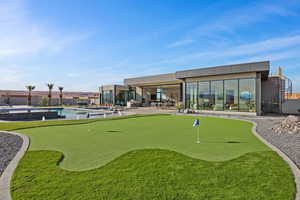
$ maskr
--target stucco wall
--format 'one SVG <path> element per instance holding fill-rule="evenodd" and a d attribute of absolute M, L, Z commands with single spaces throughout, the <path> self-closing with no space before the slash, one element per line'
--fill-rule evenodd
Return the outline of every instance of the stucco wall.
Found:
<path fill-rule="evenodd" d="M 290 100 L 286 100 L 282 105 L 282 112 L 285 114 L 300 114 L 300 99 L 288 99 Z"/>
<path fill-rule="evenodd" d="M 281 90 L 282 91 L 284 86 L 283 84 L 283 80 L 279 77 L 269 77 L 269 79 L 268 80 L 262 81 L 261 85 L 262 89 L 261 93 L 262 95 L 262 111 L 265 113 L 280 113 L 281 111 L 281 105 L 283 98 L 281 94 Z"/>

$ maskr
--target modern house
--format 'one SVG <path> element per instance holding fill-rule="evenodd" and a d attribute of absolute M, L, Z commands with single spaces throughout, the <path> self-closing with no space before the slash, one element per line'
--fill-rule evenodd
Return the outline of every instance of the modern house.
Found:
<path fill-rule="evenodd" d="M 133 99 L 140 102 L 143 106 L 160 105 L 167 105 L 171 106 L 181 102 L 186 109 L 219 111 L 238 112 L 250 112 L 259 115 L 272 112 L 277 113 L 281 112 L 286 93 L 291 92 L 291 84 L 289 80 L 281 74 L 281 69 L 277 74 L 272 76 L 269 74 L 270 70 L 270 61 L 257 62 L 238 64 L 211 67 L 180 71 L 172 73 L 124 79 L 124 86 L 117 85 L 100 87 L 100 104 L 124 105 L 129 100 Z"/>

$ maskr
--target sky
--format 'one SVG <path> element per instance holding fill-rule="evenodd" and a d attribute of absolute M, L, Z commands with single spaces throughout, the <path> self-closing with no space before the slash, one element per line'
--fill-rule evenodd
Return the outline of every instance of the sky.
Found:
<path fill-rule="evenodd" d="M 215 1 L 207 0 L 121 0 L 54 0 L 48 1 L 26 0 L 0 0 L 0 89 L 25 89 L 25 85 L 35 85 L 37 90 L 47 90 L 46 83 L 53 83 L 57 86 L 63 86 L 66 91 L 98 91 L 98 86 L 112 84 L 122 84 L 125 78 L 174 72 L 180 70 L 239 63 L 271 60 L 271 73 L 275 73 L 278 66 L 283 67 L 283 73 L 293 81 L 295 91 L 300 91 L 300 0 L 294 0 L 222 0 Z"/>

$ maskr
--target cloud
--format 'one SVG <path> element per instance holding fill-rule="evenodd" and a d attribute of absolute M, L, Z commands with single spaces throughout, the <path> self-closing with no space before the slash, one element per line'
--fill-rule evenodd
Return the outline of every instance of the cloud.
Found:
<path fill-rule="evenodd" d="M 19 82 L 23 79 L 24 75 L 23 76 L 23 71 L 22 71 L 18 69 L 11 69 L 13 68 L 7 69 L 1 69 L 0 67 L 0 74 L 4 75 L 2 76 L 1 77 L 1 82 L 4 83 L 14 83 Z"/>
<path fill-rule="evenodd" d="M 255 23 L 266 21 L 270 18 L 275 16 L 286 17 L 296 16 L 299 14 L 293 10 L 297 2 L 291 1 L 259 1 L 261 2 L 252 3 L 245 6 L 234 9 L 229 10 L 220 16 L 216 16 L 213 20 L 208 20 L 204 23 L 193 29 L 188 33 L 188 36 L 201 36 L 205 35 L 207 36 L 211 36 L 215 35 L 219 33 L 227 33 L 234 34 L 236 29 L 244 26 L 248 26 Z"/>
<path fill-rule="evenodd" d="M 173 48 L 186 45 L 191 43 L 195 42 L 195 40 L 187 39 L 183 40 L 182 40 L 174 42 L 168 45 L 167 48 Z"/>
<path fill-rule="evenodd" d="M 31 55 L 39 53 L 50 52 L 58 52 L 62 50 L 66 47 L 76 42 L 89 38 L 93 33 L 78 33 L 60 33 L 56 30 L 52 30 L 45 27 L 41 25 L 38 25 L 32 21 L 28 15 L 28 11 L 26 10 L 24 5 L 25 1 L 19 0 L 13 0 L 11 1 L 1 1 L 0 4 L 0 49 L 0 56 L 2 60 L 8 57 L 13 57 L 23 55 Z"/>
<path fill-rule="evenodd" d="M 24 88 L 24 82 L 26 74 L 26 72 L 19 67 L 10 65 L 3 68 L 0 67 L 0 75 L 1 73 L 0 83 L 2 90 L 3 88 L 10 89 L 17 89 Z"/>
<path fill-rule="evenodd" d="M 279 38 L 275 38 L 257 42 L 255 43 L 251 43 L 228 47 L 221 50 L 217 49 L 213 51 L 207 51 L 197 52 L 181 56 L 174 58 L 163 60 L 155 64 L 161 64 L 178 63 L 183 64 L 187 63 L 191 61 L 198 60 L 204 61 L 205 60 L 210 60 L 222 58 L 226 58 L 242 56 L 248 56 L 255 55 L 259 53 L 264 53 L 267 55 L 266 53 L 279 50 L 282 50 L 287 53 L 282 54 L 282 52 L 278 53 L 268 57 L 275 57 L 277 60 L 293 56 L 297 56 L 298 51 L 292 52 L 287 52 L 286 48 L 294 47 L 300 45 L 300 35 L 284 37 Z M 263 56 L 264 55 L 260 55 L 259 58 Z"/>
<path fill-rule="evenodd" d="M 72 78 L 80 77 L 79 76 L 79 74 L 77 73 L 70 72 L 72 73 L 67 73 L 66 76 Z"/>
<path fill-rule="evenodd" d="M 241 59 L 233 61 L 230 62 L 233 63 L 239 63 L 252 62 L 266 60 L 271 60 L 272 62 L 277 61 L 293 58 L 295 58 L 299 57 L 299 50 L 286 50 L 288 51 L 284 51 L 273 53 L 266 53 L 262 55 L 260 55 L 244 58 L 246 59 Z"/>

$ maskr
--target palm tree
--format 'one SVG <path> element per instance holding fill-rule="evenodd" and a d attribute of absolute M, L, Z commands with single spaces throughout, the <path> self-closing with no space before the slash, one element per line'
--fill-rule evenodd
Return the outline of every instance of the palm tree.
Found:
<path fill-rule="evenodd" d="M 63 91 L 64 87 L 60 87 L 62 86 L 58 87 L 58 88 L 60 92 L 59 96 L 60 98 L 60 105 L 64 104 L 63 103 Z"/>
<path fill-rule="evenodd" d="M 49 90 L 48 97 L 48 106 L 51 106 L 51 100 L 52 94 L 52 90 L 54 86 L 54 84 L 52 83 L 48 83 L 47 86 Z"/>
<path fill-rule="evenodd" d="M 35 86 L 31 85 L 27 85 L 29 86 L 24 86 L 27 88 L 28 92 L 28 105 L 31 106 L 31 100 L 32 96 L 31 93 L 35 88 Z"/>

